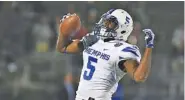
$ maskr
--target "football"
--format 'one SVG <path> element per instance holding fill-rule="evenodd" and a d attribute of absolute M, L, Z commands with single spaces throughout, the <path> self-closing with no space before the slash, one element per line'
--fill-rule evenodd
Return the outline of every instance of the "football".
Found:
<path fill-rule="evenodd" d="M 79 16 L 76 14 L 72 14 L 67 17 L 61 22 L 59 28 L 60 26 L 59 30 L 60 28 L 60 34 L 61 34 L 65 37 L 74 36 L 76 32 L 80 29 L 81 25 L 81 22 Z"/>

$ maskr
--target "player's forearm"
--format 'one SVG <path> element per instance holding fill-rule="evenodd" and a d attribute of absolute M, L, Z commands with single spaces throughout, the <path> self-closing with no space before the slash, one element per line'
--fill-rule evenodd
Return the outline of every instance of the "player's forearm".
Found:
<path fill-rule="evenodd" d="M 134 75 L 134 79 L 137 81 L 145 81 L 147 78 L 150 71 L 151 65 L 151 60 L 152 48 L 146 48 L 142 59 L 139 65 L 135 71 Z"/>
<path fill-rule="evenodd" d="M 67 45 L 68 47 L 67 42 L 69 40 L 65 39 L 61 34 L 58 36 L 56 47 L 56 49 L 57 51 L 62 53 L 62 51 L 63 53 L 66 47 Z"/>
<path fill-rule="evenodd" d="M 67 39 L 60 35 L 59 34 L 57 41 L 56 50 L 61 53 L 75 53 L 80 52 L 80 48 L 79 47 L 80 40 L 78 39 L 74 40 L 74 41 Z"/>
<path fill-rule="evenodd" d="M 61 35 L 59 35 L 57 40 L 56 49 L 58 52 L 62 52 L 62 48 L 64 48 L 63 45 L 63 41 L 64 43 L 63 38 Z"/>

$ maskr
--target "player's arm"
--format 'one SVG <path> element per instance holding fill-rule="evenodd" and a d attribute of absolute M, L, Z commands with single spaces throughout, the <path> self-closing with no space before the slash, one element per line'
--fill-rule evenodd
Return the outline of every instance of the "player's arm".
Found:
<path fill-rule="evenodd" d="M 61 53 L 65 53 L 63 52 L 70 53 L 75 53 L 80 52 L 80 47 L 81 43 L 80 40 L 76 39 L 77 40 L 71 40 L 67 38 L 65 38 L 64 35 L 63 37 L 61 33 L 58 37 L 56 46 L 56 50 Z"/>
<path fill-rule="evenodd" d="M 145 37 L 146 43 L 146 47 L 142 60 L 141 58 L 141 62 L 139 63 L 135 60 L 128 60 L 123 63 L 123 65 L 125 68 L 128 74 L 137 82 L 144 82 L 147 78 L 149 74 L 151 67 L 151 60 L 152 50 L 153 46 L 154 36 L 153 32 L 149 29 L 144 29 L 146 30 L 142 30 L 145 32 L 146 36 Z"/>
<path fill-rule="evenodd" d="M 128 60 L 123 63 L 123 65 L 125 68 L 128 74 L 137 82 L 144 82 L 147 78 L 150 71 L 151 65 L 151 57 L 152 49 L 150 48 L 146 48 L 144 54 L 144 55 L 140 63 L 139 63 L 135 60 Z"/>
<path fill-rule="evenodd" d="M 81 52 L 86 48 L 92 45 L 98 41 L 98 40 L 97 36 L 94 35 L 90 33 L 88 34 L 81 39 L 82 40 L 76 39 L 77 40 L 72 40 L 68 38 L 63 37 L 61 34 L 59 35 L 57 41 L 56 50 L 61 53 L 76 53 Z"/>

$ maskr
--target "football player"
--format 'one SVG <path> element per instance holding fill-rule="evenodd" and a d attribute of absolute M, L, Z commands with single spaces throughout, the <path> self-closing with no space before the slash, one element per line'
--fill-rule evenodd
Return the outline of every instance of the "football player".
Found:
<path fill-rule="evenodd" d="M 144 82 L 147 78 L 150 71 L 151 65 L 151 59 L 152 49 L 154 46 L 154 34 L 151 29 L 144 29 L 143 31 L 145 34 L 146 48 L 144 54 L 142 58 L 138 47 L 134 45 L 128 43 L 127 40 L 133 29 L 133 22 L 132 18 L 125 10 L 119 9 L 110 9 L 107 13 L 103 14 L 99 22 L 95 26 L 93 32 L 85 36 L 80 40 L 71 40 L 60 36 L 57 41 L 57 45 L 56 48 L 58 52 L 65 53 L 74 53 L 83 52 L 83 67 L 81 72 L 81 76 L 76 96 L 76 100 L 111 100 L 112 95 L 116 90 L 119 81 L 125 74 L 129 74 L 130 77 L 137 82 Z"/>

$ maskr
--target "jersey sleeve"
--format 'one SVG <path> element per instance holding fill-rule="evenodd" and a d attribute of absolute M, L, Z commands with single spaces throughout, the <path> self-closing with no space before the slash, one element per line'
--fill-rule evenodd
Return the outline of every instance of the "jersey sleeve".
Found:
<path fill-rule="evenodd" d="M 138 47 L 134 45 L 126 47 L 125 47 L 120 50 L 119 54 L 118 63 L 121 61 L 130 59 L 135 60 L 139 63 L 140 63 L 141 57 L 141 55 Z"/>
<path fill-rule="evenodd" d="M 80 40 L 82 43 L 84 49 L 92 45 L 98 41 L 98 37 L 95 35 L 94 35 L 93 31 L 92 33 L 89 33 Z"/>

